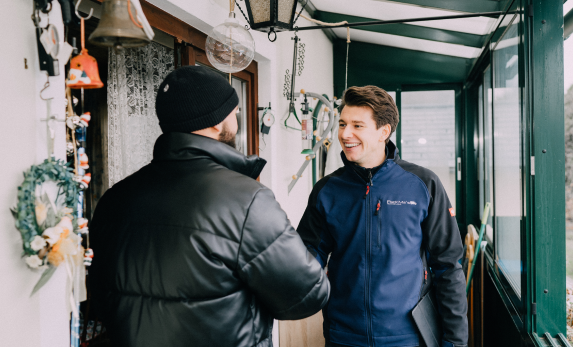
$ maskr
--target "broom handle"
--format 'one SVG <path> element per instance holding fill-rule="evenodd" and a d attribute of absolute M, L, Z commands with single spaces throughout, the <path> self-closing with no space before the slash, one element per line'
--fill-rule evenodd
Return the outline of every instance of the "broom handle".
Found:
<path fill-rule="evenodd" d="M 466 296 L 469 292 L 471 283 L 475 266 L 476 261 L 479 254 L 481 244 L 486 226 L 489 213 L 490 204 L 491 203 L 487 202 L 484 209 L 482 217 L 481 224 L 478 241 L 475 247 L 474 256 L 471 266 L 471 270 L 468 273 L 468 279 L 466 287 Z"/>

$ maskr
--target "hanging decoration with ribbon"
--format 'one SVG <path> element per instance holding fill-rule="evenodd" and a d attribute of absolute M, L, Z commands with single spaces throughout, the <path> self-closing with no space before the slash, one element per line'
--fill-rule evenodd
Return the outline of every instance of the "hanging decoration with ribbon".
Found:
<path fill-rule="evenodd" d="M 81 50 L 80 54 L 72 58 L 70 62 L 70 68 L 67 83 L 66 81 L 67 86 L 73 89 L 91 89 L 102 88 L 104 85 L 100 79 L 98 67 L 96 59 L 88 54 L 88 51 L 85 47 L 85 21 L 83 17 L 80 17 L 81 25 Z M 91 15 L 87 17 L 88 19 Z"/>

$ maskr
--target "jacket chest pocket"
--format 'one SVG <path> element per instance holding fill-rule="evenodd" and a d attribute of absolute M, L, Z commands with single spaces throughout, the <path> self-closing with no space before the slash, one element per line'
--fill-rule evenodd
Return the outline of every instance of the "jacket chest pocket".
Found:
<path fill-rule="evenodd" d="M 384 244 L 399 245 L 406 245 L 418 241 L 421 237 L 421 224 L 423 217 L 423 212 L 420 205 L 411 200 L 396 200 L 381 198 L 375 199 L 375 207 L 372 222 L 372 233 L 376 233 L 375 238 L 377 248 L 382 248 Z"/>

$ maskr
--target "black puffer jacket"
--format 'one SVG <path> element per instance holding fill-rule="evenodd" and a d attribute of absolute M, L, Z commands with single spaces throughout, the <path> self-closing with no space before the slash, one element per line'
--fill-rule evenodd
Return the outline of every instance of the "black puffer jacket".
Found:
<path fill-rule="evenodd" d="M 194 134 L 171 133 L 160 136 L 156 143 L 153 162 L 107 190 L 98 205 L 90 227 L 92 246 L 95 256 L 90 272 L 90 285 L 97 308 L 115 346 L 127 347 L 216 346 L 272 346 L 271 332 L 273 318 L 284 320 L 300 319 L 318 312 L 328 301 L 330 285 L 320 265 L 307 250 L 271 191 L 255 180 L 265 163 L 262 158 L 244 156 L 230 147 L 217 141 Z"/>

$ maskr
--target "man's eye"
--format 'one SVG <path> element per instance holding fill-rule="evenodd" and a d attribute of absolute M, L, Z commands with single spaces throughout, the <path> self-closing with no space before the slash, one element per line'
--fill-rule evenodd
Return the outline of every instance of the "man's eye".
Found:
<path fill-rule="evenodd" d="M 343 127 L 347 125 L 344 124 L 339 124 L 339 127 Z"/>
<path fill-rule="evenodd" d="M 355 125 L 356 129 L 357 128 L 363 127 L 360 125 Z"/>

